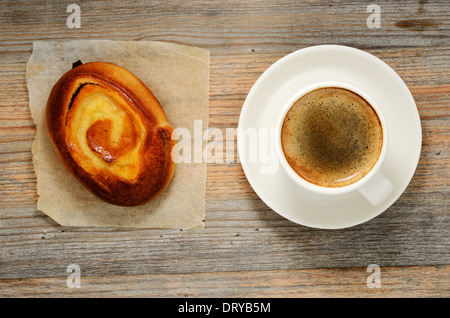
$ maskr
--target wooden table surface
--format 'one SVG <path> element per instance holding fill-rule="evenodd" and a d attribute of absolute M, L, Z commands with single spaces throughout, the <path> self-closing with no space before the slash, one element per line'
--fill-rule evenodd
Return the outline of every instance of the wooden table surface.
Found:
<path fill-rule="evenodd" d="M 67 28 L 67 1 L 0 1 L 0 297 L 349 297 L 450 297 L 450 291 L 450 102 L 450 50 L 450 4 L 448 0 L 430 1 L 353 1 L 241 0 L 203 1 L 74 1 L 81 9 L 81 28 Z M 423 129 L 422 153 L 415 175 L 403 195 L 379 217 L 355 227 L 339 230 L 319 230 L 297 225 L 281 217 L 264 204 L 250 186 L 239 163 L 207 165 L 207 176 L 205 229 L 188 231 L 151 229 L 81 228 L 62 227 L 37 209 L 36 178 L 32 162 L 31 145 L 36 131 L 29 109 L 25 70 L 35 40 L 68 40 L 72 39 L 147 40 L 165 41 L 208 49 L 211 54 L 209 115 L 211 128 L 236 128 L 243 103 L 254 82 L 270 65 L 288 53 L 316 44 L 338 44 L 352 46 L 374 54 L 393 68 L 407 84 L 417 104 Z M 379 28 L 369 28 L 367 6 L 375 3 L 381 8 Z M 68 288 L 68 267 L 76 263 L 80 269 L 80 288 Z M 380 288 L 368 288 L 371 263 L 380 267 Z"/>

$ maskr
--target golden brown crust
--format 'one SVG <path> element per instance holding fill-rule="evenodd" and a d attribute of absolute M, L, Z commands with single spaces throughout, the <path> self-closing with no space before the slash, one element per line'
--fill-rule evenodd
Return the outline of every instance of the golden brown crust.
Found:
<path fill-rule="evenodd" d="M 91 62 L 75 67 L 61 77 L 51 91 L 46 108 L 46 118 L 49 134 L 57 152 L 66 168 L 89 190 L 103 200 L 115 205 L 126 206 L 142 205 L 153 199 L 167 187 L 174 173 L 175 164 L 171 158 L 172 149 L 177 141 L 170 139 L 174 129 L 168 122 L 164 112 L 156 98 L 144 84 L 128 70 L 111 63 Z"/>

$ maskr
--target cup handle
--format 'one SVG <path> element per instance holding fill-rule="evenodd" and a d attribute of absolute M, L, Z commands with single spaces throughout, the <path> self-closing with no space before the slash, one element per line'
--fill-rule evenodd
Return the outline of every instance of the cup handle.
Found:
<path fill-rule="evenodd" d="M 392 183 L 383 175 L 381 173 L 377 173 L 370 181 L 370 182 L 362 186 L 359 190 L 362 195 L 374 206 L 377 206 L 384 202 L 393 191 L 394 188 Z"/>

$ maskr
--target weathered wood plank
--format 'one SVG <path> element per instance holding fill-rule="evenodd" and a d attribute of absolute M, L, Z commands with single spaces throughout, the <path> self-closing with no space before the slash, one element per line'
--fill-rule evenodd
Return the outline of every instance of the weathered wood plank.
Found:
<path fill-rule="evenodd" d="M 181 274 L 123 275 L 99 277 L 85 275 L 81 267 L 80 288 L 67 288 L 67 273 L 62 269 L 59 277 L 45 278 L 37 278 L 14 280 L 0 280 L 0 297 L 161 297 L 173 297 L 177 298 L 190 297 L 215 297 L 219 298 L 236 297 L 248 298 L 249 297 L 261 298 L 280 297 L 288 298 L 311 297 L 348 297 L 352 298 L 379 297 L 448 297 L 450 293 L 447 275 L 450 270 L 449 266 L 414 266 L 405 268 L 387 267 L 380 268 L 380 283 L 379 288 L 369 288 L 374 282 L 369 276 L 372 272 L 367 272 L 367 267 L 343 269 L 339 268 L 298 270 L 231 272 Z M 35 290 L 39 290 L 38 296 Z M 271 311 L 277 310 L 272 307 Z"/>
<path fill-rule="evenodd" d="M 63 267 L 76 262 L 93 276 L 110 276 L 122 272 L 144 275 L 155 273 L 184 273 L 224 271 L 272 270 L 339 267 L 358 267 L 372 262 L 382 266 L 435 265 L 449 264 L 448 216 L 442 201 L 442 194 L 436 194 L 434 205 L 429 204 L 424 208 L 413 204 L 398 204 L 374 220 L 350 229 L 333 231 L 315 230 L 298 226 L 279 217 L 258 200 L 208 201 L 207 208 L 206 229 L 199 231 L 151 230 L 124 230 L 93 228 L 62 228 L 31 211 L 35 215 L 9 216 L 3 220 L 0 232 L 2 265 L 0 269 L 0 278 L 40 278 L 54 275 L 56 263 Z M 426 215 L 426 218 L 412 217 L 417 214 Z"/>

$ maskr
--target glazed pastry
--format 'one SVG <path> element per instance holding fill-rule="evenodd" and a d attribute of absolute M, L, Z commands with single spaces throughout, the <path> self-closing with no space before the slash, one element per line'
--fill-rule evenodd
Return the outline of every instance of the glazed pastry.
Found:
<path fill-rule="evenodd" d="M 61 160 L 70 173 L 89 190 L 103 200 L 114 205 L 132 206 L 145 204 L 160 194 L 170 183 L 176 166 L 171 157 L 171 153 L 176 141 L 171 138 L 173 129 L 158 101 L 148 88 L 135 76 L 130 71 L 111 63 L 94 62 L 76 65 L 59 79 L 51 91 L 46 108 L 46 120 L 50 137 Z"/>

